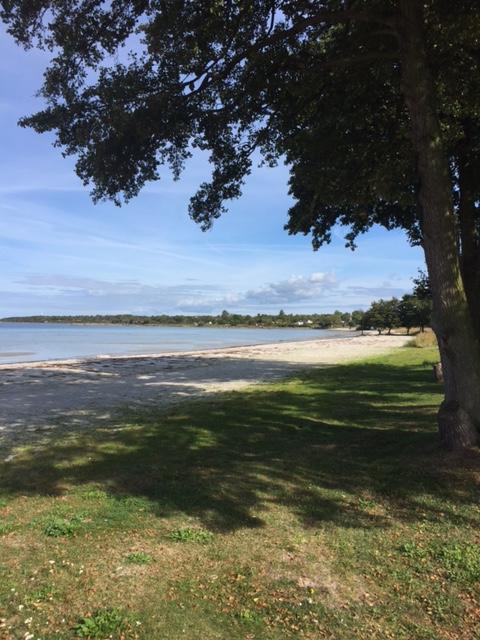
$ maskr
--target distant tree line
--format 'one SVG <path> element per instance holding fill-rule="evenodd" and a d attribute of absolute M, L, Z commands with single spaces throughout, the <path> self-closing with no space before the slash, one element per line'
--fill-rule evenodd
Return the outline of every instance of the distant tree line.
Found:
<path fill-rule="evenodd" d="M 357 310 L 350 312 L 335 311 L 331 313 L 293 314 L 280 310 L 278 314 L 259 313 L 255 315 L 231 313 L 226 310 L 217 315 L 147 315 L 119 314 L 73 315 L 40 315 L 2 318 L 0 322 L 54 323 L 134 325 L 181 326 L 193 326 L 197 327 L 210 326 L 280 328 L 299 327 L 316 329 L 347 328 L 354 330 L 377 330 L 380 334 L 386 331 L 391 334 L 392 329 L 402 327 L 407 329 L 408 334 L 412 328 L 418 328 L 422 331 L 431 324 L 432 307 L 430 286 L 428 277 L 420 271 L 418 277 L 413 280 L 414 288 L 412 294 L 406 294 L 400 299 L 396 298 L 374 301 L 367 311 Z"/>
<path fill-rule="evenodd" d="M 11 317 L 3 318 L 2 322 L 59 323 L 90 324 L 113 324 L 130 325 L 195 326 L 262 327 L 269 328 L 273 327 L 282 328 L 294 327 L 311 328 L 349 328 L 354 329 L 360 326 L 364 312 L 360 310 L 349 312 L 342 312 L 337 310 L 332 313 L 320 314 L 290 314 L 281 309 L 278 314 L 261 313 L 254 315 L 231 313 L 225 310 L 219 315 L 139 315 L 127 314 L 67 315 L 38 315 L 22 317 Z"/>

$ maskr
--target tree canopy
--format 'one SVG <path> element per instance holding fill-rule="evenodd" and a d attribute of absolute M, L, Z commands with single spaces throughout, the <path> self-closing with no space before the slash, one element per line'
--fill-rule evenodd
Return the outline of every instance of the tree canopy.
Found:
<path fill-rule="evenodd" d="M 35 44 L 51 49 L 53 56 L 41 92 L 47 103 L 47 108 L 21 121 L 41 132 L 55 131 L 64 153 L 77 156 L 77 174 L 93 187 L 94 199 L 129 200 L 149 181 L 159 179 L 162 164 L 168 164 L 177 178 L 195 147 L 209 152 L 213 168 L 211 182 L 200 185 L 190 204 L 190 214 L 206 229 L 225 209 L 225 201 L 239 196 L 244 180 L 259 154 L 269 164 L 285 158 L 291 170 L 290 191 L 296 201 L 290 211 L 288 231 L 312 234 L 316 246 L 329 241 L 332 227 L 339 222 L 349 227 L 348 243 L 376 223 L 405 229 L 414 243 L 422 240 L 416 196 L 416 160 L 401 88 L 398 17 L 394 0 L 325 1 L 260 0 L 253 2 L 221 0 L 130 0 L 105 3 L 101 0 L 72 0 L 64 2 L 3 0 L 3 17 L 16 39 L 28 46 Z M 459 181 L 455 166 L 469 126 L 468 146 L 478 148 L 479 117 L 473 69 L 478 69 L 480 19 L 473 3 L 461 0 L 453 11 L 445 0 L 427 1 L 428 47 L 434 61 L 442 124 L 447 139 L 454 180 Z M 472 180 L 477 201 L 480 181 Z"/>

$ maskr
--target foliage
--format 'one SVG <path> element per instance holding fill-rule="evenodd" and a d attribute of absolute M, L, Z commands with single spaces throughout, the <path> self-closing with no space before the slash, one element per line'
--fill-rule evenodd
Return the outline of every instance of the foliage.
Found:
<path fill-rule="evenodd" d="M 316 247 L 330 240 L 332 227 L 338 222 L 349 227 L 347 242 L 353 246 L 356 236 L 377 224 L 405 229 L 413 242 L 421 242 L 417 193 L 416 153 L 412 146 L 401 83 L 402 31 L 397 2 L 386 0 L 363 1 L 352 7 L 330 0 L 319 3 L 284 0 L 180 2 L 113 1 L 110 8 L 99 0 L 80 0 L 73 4 L 41 0 L 33 5 L 16 0 L 3 0 L 2 16 L 17 42 L 55 50 L 41 92 L 47 108 L 22 121 L 40 132 L 53 131 L 65 153 L 78 156 L 77 171 L 84 182 L 93 184 L 93 198 L 131 199 L 149 181 L 159 179 L 161 164 L 168 164 L 176 177 L 195 148 L 209 152 L 213 168 L 211 182 L 202 184 L 190 204 L 191 215 L 206 229 L 224 209 L 224 200 L 238 197 L 257 151 L 269 165 L 285 157 L 291 169 L 290 190 L 295 200 L 287 227 L 291 233 L 311 233 Z M 452 6 L 443 0 L 430 0 L 423 6 L 428 30 L 427 46 L 432 65 L 445 144 L 452 167 L 452 192 L 459 207 L 462 155 L 470 158 L 480 142 L 478 99 L 475 77 L 479 62 L 477 35 L 480 17 L 473 4 L 463 0 Z M 473 195 L 479 196 L 479 181 L 472 181 Z"/>
<path fill-rule="evenodd" d="M 398 313 L 400 324 L 408 329 L 408 333 L 412 327 L 420 327 L 423 333 L 425 326 L 431 325 L 432 307 L 431 299 L 420 297 L 417 295 L 404 295 L 398 305 Z"/>
<path fill-rule="evenodd" d="M 413 295 L 417 298 L 421 300 L 431 300 L 432 297 L 430 281 L 428 276 L 424 271 L 419 270 L 417 278 L 413 278 L 414 287 L 413 291 Z"/>
<path fill-rule="evenodd" d="M 74 628 L 76 636 L 83 638 L 96 639 L 103 640 L 107 638 L 118 637 L 126 627 L 125 619 L 121 612 L 116 609 L 102 609 L 90 616 L 82 618 Z"/>
<path fill-rule="evenodd" d="M 423 334 L 426 325 L 430 325 L 431 319 L 431 301 L 417 298 L 415 295 L 405 294 L 400 301 L 396 297 L 389 300 L 384 300 L 374 301 L 361 319 L 361 329 L 377 329 L 380 335 L 386 328 L 389 334 L 393 328 L 401 326 L 407 328 L 407 333 L 414 327 L 420 327 Z"/>
<path fill-rule="evenodd" d="M 389 334 L 393 328 L 400 326 L 399 304 L 397 299 L 394 298 L 390 300 L 381 300 L 373 302 L 371 306 L 367 311 L 363 319 L 363 323 L 378 330 L 379 334 L 381 334 L 383 330 L 388 329 Z"/>
<path fill-rule="evenodd" d="M 451 579 L 468 584 L 474 584 L 480 582 L 480 548 L 478 544 L 468 543 L 464 544 L 456 542 L 452 543 L 446 543 L 436 544 L 433 550 L 435 559 L 438 559 L 441 563 L 447 576 Z"/>
<path fill-rule="evenodd" d="M 424 561 L 428 559 L 438 564 L 439 567 L 450 580 L 459 582 L 469 585 L 480 581 L 480 549 L 477 544 L 467 543 L 442 541 L 434 540 L 428 545 L 419 545 L 414 543 L 408 542 L 400 546 L 401 553 L 415 561 Z"/>
<path fill-rule="evenodd" d="M 126 556 L 126 562 L 132 564 L 138 564 L 142 565 L 145 564 L 149 564 L 153 561 L 151 555 L 142 551 L 137 552 L 132 552 Z"/>
<path fill-rule="evenodd" d="M 3 322 L 65 323 L 86 324 L 114 324 L 137 325 L 190 326 L 235 326 L 258 327 L 283 327 L 328 328 L 346 327 L 353 328 L 359 325 L 364 311 L 357 310 L 350 313 L 337 310 L 332 313 L 321 314 L 317 313 L 309 314 L 288 313 L 281 311 L 277 314 L 259 313 L 255 315 L 232 313 L 224 311 L 219 315 L 159 315 L 143 316 L 127 314 L 110 315 L 44 316 L 31 316 L 3 318 Z"/>
<path fill-rule="evenodd" d="M 44 532 L 46 536 L 53 537 L 72 536 L 75 532 L 78 526 L 78 521 L 65 519 L 58 517 L 51 517 L 46 521 L 44 528 Z"/>
<path fill-rule="evenodd" d="M 198 543 L 205 544 L 213 540 L 213 534 L 209 531 L 200 529 L 190 528 L 180 528 L 173 531 L 168 535 L 170 539 L 176 542 L 193 542 Z"/>

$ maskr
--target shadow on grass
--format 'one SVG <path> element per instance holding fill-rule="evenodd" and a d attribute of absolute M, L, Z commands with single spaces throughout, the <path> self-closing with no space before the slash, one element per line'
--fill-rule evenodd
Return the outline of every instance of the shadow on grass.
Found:
<path fill-rule="evenodd" d="M 22 453 L 3 466 L 0 490 L 13 495 L 56 495 L 71 487 L 94 482 L 116 496 L 140 496 L 150 499 L 156 514 L 164 516 L 180 512 L 198 517 L 208 527 L 224 531 L 263 526 L 268 508 L 285 507 L 308 527 L 331 521 L 346 527 L 387 527 L 391 517 L 409 520 L 441 517 L 460 523 L 469 519 L 463 508 L 479 499 L 473 476 L 480 468 L 476 452 L 460 463 L 437 449 L 435 415 L 442 389 L 431 382 L 430 364 L 401 365 L 373 363 L 329 367 L 305 374 L 292 381 L 247 392 L 236 393 L 178 407 L 167 412 L 148 410 L 123 414 L 120 429 L 96 428 L 94 435 L 83 433 L 56 441 L 54 436 L 31 454 Z M 441 508 L 435 506 L 437 499 L 442 501 Z"/>

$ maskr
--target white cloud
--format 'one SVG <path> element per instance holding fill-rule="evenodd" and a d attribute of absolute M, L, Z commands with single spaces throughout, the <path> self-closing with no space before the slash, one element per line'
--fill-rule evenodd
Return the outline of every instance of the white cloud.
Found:
<path fill-rule="evenodd" d="M 243 297 L 243 301 L 247 303 L 276 304 L 285 304 L 320 298 L 326 290 L 334 288 L 338 285 L 334 275 L 333 274 L 317 272 L 307 276 L 293 276 L 288 279 L 272 283 L 260 288 L 247 291 Z"/>
<path fill-rule="evenodd" d="M 261 287 L 241 293 L 222 296 L 208 296 L 201 300 L 191 297 L 185 298 L 178 303 L 180 308 L 191 311 L 199 311 L 209 309 L 217 309 L 228 305 L 240 308 L 259 308 L 280 305 L 287 305 L 300 302 L 320 300 L 326 291 L 331 290 L 339 286 L 333 273 L 316 272 L 308 276 L 292 276 L 287 279 L 267 284 Z"/>
<path fill-rule="evenodd" d="M 143 283 L 137 280 L 125 280 L 113 281 L 88 277 L 54 274 L 49 275 L 31 274 L 18 279 L 16 295 L 12 296 L 12 292 L 4 292 L 3 305 L 19 308 L 17 295 L 28 294 L 35 309 L 32 313 L 130 313 L 147 314 L 170 313 L 217 313 L 224 309 L 243 313 L 276 312 L 281 308 L 298 311 L 321 312 L 339 309 L 365 308 L 375 299 L 402 295 L 406 290 L 393 286 L 387 282 L 365 286 L 346 281 L 338 281 L 333 272 L 314 272 L 309 275 L 296 275 L 243 291 L 230 291 L 226 286 L 204 283 L 199 279 L 187 278 L 181 283 L 168 285 Z M 5 308 L 3 315 L 16 315 Z"/>
<path fill-rule="evenodd" d="M 101 308 L 113 308 L 128 311 L 133 308 L 149 309 L 151 313 L 175 309 L 188 312 L 217 310 L 225 307 L 262 309 L 270 306 L 286 305 L 308 301 L 319 301 L 326 292 L 337 288 L 338 284 L 333 273 L 316 272 L 308 276 L 295 276 L 242 292 L 226 291 L 224 287 L 189 280 L 184 283 L 172 285 L 150 285 L 134 280 L 110 281 L 95 278 L 55 274 L 46 275 L 30 274 L 18 279 L 17 283 L 22 288 L 39 296 L 64 298 L 66 309 L 72 301 L 85 300 L 86 307 L 90 307 L 94 298 Z"/>

